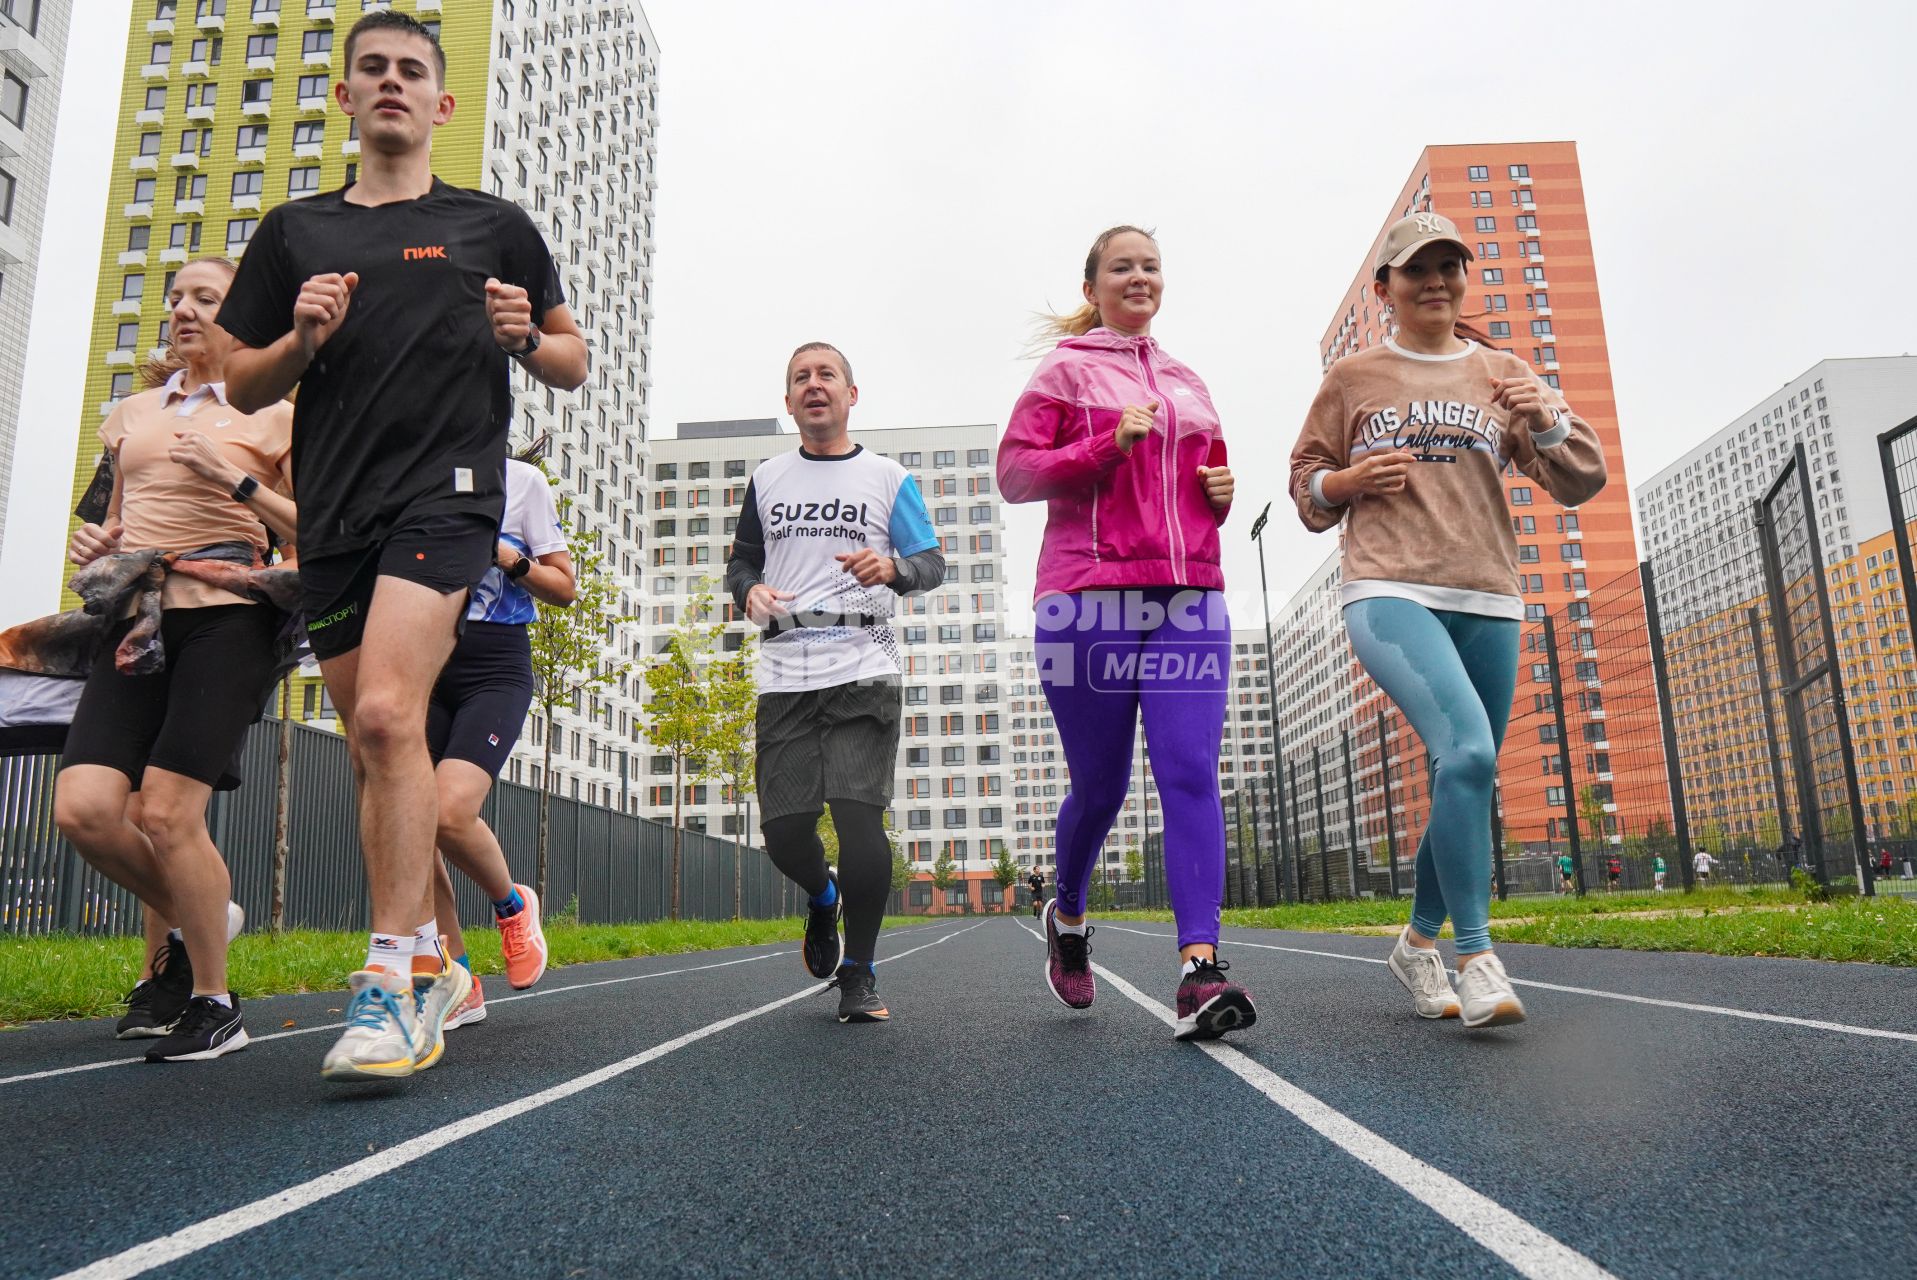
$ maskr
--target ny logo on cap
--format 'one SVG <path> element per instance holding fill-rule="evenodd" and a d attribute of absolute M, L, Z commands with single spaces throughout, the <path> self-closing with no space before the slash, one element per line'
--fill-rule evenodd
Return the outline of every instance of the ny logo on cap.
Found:
<path fill-rule="evenodd" d="M 1436 215 L 1429 213 L 1421 213 L 1416 216 L 1416 226 L 1420 234 L 1428 234 L 1439 233 L 1443 231 L 1442 220 Z"/>

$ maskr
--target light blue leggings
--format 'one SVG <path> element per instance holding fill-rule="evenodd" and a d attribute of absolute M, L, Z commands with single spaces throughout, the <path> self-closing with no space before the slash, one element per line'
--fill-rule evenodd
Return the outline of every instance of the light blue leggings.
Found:
<path fill-rule="evenodd" d="M 1343 612 L 1353 650 L 1366 671 L 1398 706 L 1426 746 L 1433 774 L 1430 817 L 1417 851 L 1412 926 L 1422 936 L 1435 939 L 1449 914 L 1460 956 L 1491 949 L 1488 927 L 1492 868 L 1491 815 L 1497 759 L 1509 717 L 1516 680 L 1519 624 L 1516 620 L 1432 609 L 1401 598 L 1372 598 L 1349 604 Z"/>

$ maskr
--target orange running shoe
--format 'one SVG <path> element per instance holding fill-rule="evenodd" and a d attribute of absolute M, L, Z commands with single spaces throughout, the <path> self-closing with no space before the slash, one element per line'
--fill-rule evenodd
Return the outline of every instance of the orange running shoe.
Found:
<path fill-rule="evenodd" d="M 510 986 L 516 990 L 524 990 L 536 984 L 544 974 L 548 959 L 548 949 L 541 925 L 539 899 L 531 888 L 523 884 L 514 884 L 525 904 L 522 911 L 498 921 L 506 974 Z"/>
<path fill-rule="evenodd" d="M 470 992 L 462 1003 L 455 1007 L 445 1023 L 444 1029 L 449 1031 L 462 1026 L 483 1021 L 487 1016 L 482 985 L 476 974 L 472 981 Z"/>

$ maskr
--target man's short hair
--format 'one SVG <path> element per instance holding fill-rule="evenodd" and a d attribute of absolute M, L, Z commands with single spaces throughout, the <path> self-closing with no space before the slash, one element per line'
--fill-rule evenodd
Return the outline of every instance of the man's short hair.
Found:
<path fill-rule="evenodd" d="M 345 44 L 345 66 L 349 75 L 352 67 L 355 45 L 362 33 L 378 30 L 391 30 L 426 40 L 431 46 L 440 84 L 444 84 L 446 72 L 446 59 L 444 50 L 433 30 L 412 16 L 389 8 L 366 13 L 349 30 Z"/>
<path fill-rule="evenodd" d="M 789 385 L 793 362 L 801 355 L 811 351 L 828 351 L 837 357 L 848 385 L 856 385 L 848 360 L 842 352 L 832 344 L 824 341 L 807 342 L 795 349 L 788 361 L 787 377 Z"/>

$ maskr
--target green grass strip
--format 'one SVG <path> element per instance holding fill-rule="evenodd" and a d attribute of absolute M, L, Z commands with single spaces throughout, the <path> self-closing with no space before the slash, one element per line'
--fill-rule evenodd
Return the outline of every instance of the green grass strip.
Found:
<path fill-rule="evenodd" d="M 141 963 L 140 939 L 54 935 L 34 938 L 0 937 L 0 1028 L 48 1019 L 118 1016 Z M 550 953 L 548 982 L 554 969 L 569 965 L 636 957 L 678 954 L 779 942 L 798 943 L 803 923 L 794 918 L 772 920 L 651 922 L 640 924 L 578 924 L 549 918 L 544 927 Z M 344 978 L 365 961 L 365 934 L 291 930 L 277 937 L 268 932 L 246 933 L 234 942 L 229 959 L 229 982 L 243 1000 L 271 995 L 344 989 Z M 464 933 L 475 974 L 503 974 L 498 932 L 476 927 Z M 929 923 L 928 917 L 887 917 L 886 928 Z"/>
<path fill-rule="evenodd" d="M 1917 900 L 1891 893 L 1864 900 L 1852 896 L 1818 904 L 1782 888 L 1720 889 L 1694 893 L 1634 894 L 1513 898 L 1492 904 L 1492 933 L 1500 941 L 1562 946 L 1697 952 L 1741 956 L 1775 956 L 1917 966 Z M 1407 899 L 1380 899 L 1227 910 L 1221 916 L 1225 926 L 1321 932 L 1403 925 L 1411 908 Z M 1171 922 L 1169 911 L 1105 913 L 1100 918 Z M 1631 914 L 1645 912 L 1685 913 L 1651 917 Z"/>

